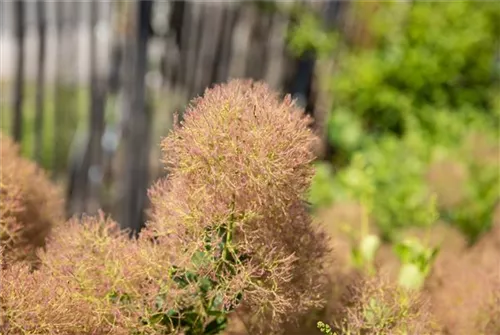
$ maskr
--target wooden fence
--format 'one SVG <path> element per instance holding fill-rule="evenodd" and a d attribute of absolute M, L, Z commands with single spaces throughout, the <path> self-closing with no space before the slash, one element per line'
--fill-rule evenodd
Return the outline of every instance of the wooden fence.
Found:
<path fill-rule="evenodd" d="M 287 48 L 286 37 L 293 20 L 286 12 L 269 10 L 269 3 L 262 2 L 128 1 L 102 2 L 97 0 L 74 2 L 17 1 L 1 4 L 4 18 L 10 13 L 12 19 L 1 26 L 1 35 L 10 37 L 10 49 L 2 37 L 4 57 L 9 52 L 11 57 L 2 58 L 2 91 L 13 98 L 7 105 L 2 97 L 2 129 L 11 133 L 16 140 L 22 143 L 26 153 L 52 171 L 54 178 L 62 182 L 67 190 L 68 215 L 95 213 L 100 207 L 112 215 L 125 227 L 138 231 L 145 220 L 143 210 L 147 205 L 147 187 L 154 180 L 165 173 L 159 163 L 158 143 L 172 125 L 172 112 L 183 110 L 190 98 L 202 94 L 205 88 L 232 78 L 250 78 L 264 80 L 276 89 L 293 94 L 318 120 L 322 120 L 319 109 L 315 107 L 314 82 L 315 58 L 311 53 L 297 59 Z M 312 2 L 307 5 L 313 10 L 323 9 L 327 23 L 338 23 L 347 4 L 339 2 Z"/>

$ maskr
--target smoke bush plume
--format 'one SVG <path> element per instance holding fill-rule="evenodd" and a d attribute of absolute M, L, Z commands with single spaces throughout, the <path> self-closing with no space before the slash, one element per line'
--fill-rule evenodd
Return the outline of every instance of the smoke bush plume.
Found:
<path fill-rule="evenodd" d="M 206 91 L 203 97 L 195 100 L 187 110 L 182 126 L 176 128 L 162 143 L 164 161 L 169 169 L 169 178 L 161 182 L 152 189 L 153 217 L 147 228 L 148 234 L 169 242 L 178 255 L 194 255 L 202 252 L 207 258 L 220 260 L 203 263 L 202 271 L 218 282 L 216 290 L 224 292 L 224 304 L 233 304 L 238 293 L 243 292 L 245 304 L 249 309 L 267 314 L 276 320 L 302 312 L 321 303 L 322 299 L 309 292 L 317 292 L 322 280 L 322 261 L 328 249 L 326 235 L 313 225 L 302 200 L 314 174 L 312 148 L 317 139 L 308 127 L 310 122 L 288 97 L 282 100 L 264 84 L 236 80 Z M 219 246 L 230 234 L 231 241 L 222 250 Z M 218 257 L 223 252 L 228 252 L 227 259 Z"/>
<path fill-rule="evenodd" d="M 6 334 L 16 334 L 21 331 L 30 334 L 191 334 L 218 333 L 224 328 L 229 314 L 238 308 L 247 311 L 252 332 L 279 332 L 282 322 L 289 322 L 310 309 L 322 304 L 323 267 L 324 257 L 329 250 L 326 236 L 320 228 L 314 225 L 304 205 L 303 199 L 314 171 L 311 163 L 314 158 L 311 149 L 317 139 L 308 128 L 309 121 L 289 98 L 281 99 L 264 84 L 235 80 L 206 91 L 204 97 L 196 99 L 187 110 L 184 121 L 162 143 L 164 158 L 170 172 L 167 179 L 159 181 L 150 191 L 152 206 L 151 220 L 138 239 L 129 240 L 125 233 L 119 231 L 116 224 L 103 216 L 84 219 L 82 223 L 73 221 L 56 229 L 45 252 L 40 253 L 41 266 L 33 273 L 21 263 L 1 272 L 0 306 L 4 317 L 0 319 L 0 330 Z M 264 320 L 268 327 L 260 327 Z"/>
<path fill-rule="evenodd" d="M 1 162 L 0 175 L 0 246 L 4 248 L 5 266 L 9 263 L 20 260 L 35 261 L 36 249 L 45 246 L 45 240 L 54 225 L 63 220 L 63 204 L 60 190 L 54 185 L 50 181 L 43 171 L 34 163 L 20 156 L 18 145 L 4 135 L 0 133 L 0 158 Z"/>

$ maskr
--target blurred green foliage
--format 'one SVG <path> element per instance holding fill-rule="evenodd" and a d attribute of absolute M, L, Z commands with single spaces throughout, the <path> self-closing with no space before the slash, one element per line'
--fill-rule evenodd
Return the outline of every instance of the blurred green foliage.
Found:
<path fill-rule="evenodd" d="M 82 87 L 71 88 L 64 92 L 59 92 L 58 99 L 60 99 L 61 111 L 66 119 L 62 122 L 58 120 L 56 129 L 55 114 L 56 102 L 54 86 L 46 86 L 45 92 L 43 112 L 42 141 L 41 165 L 47 170 L 53 169 L 54 157 L 55 154 L 64 155 L 57 160 L 67 162 L 67 151 L 73 139 L 71 135 L 75 131 L 76 123 L 82 123 L 86 124 L 87 120 L 86 115 L 88 111 L 89 91 Z M 21 148 L 22 155 L 26 157 L 33 157 L 34 153 L 35 129 L 36 105 L 36 85 L 33 83 L 26 83 L 24 91 L 23 112 L 23 128 Z M 12 109 L 8 99 L 2 99 L 0 103 L 0 109 L 1 113 L 0 122 L 0 130 L 6 134 L 11 134 Z M 8 83 L 2 82 L 0 85 L 2 93 L 7 97 L 10 95 L 10 88 Z M 76 113 L 71 116 L 77 119 L 67 119 L 72 115 L 68 115 L 69 108 Z M 73 126 L 70 128 L 62 129 L 65 123 Z M 55 146 L 57 136 L 58 147 Z"/>
<path fill-rule="evenodd" d="M 416 239 L 406 239 L 396 244 L 393 249 L 401 263 L 398 279 L 398 285 L 407 289 L 421 289 L 424 284 L 426 278 L 430 272 L 433 264 L 439 252 L 438 246 L 433 248 L 425 246 L 419 241 Z"/>
<path fill-rule="evenodd" d="M 368 28 L 369 46 L 354 46 L 339 32 L 320 36 L 331 36 L 328 43 L 314 37 L 320 25 L 311 23 L 311 16 L 304 14 L 303 24 L 297 26 L 291 47 L 296 53 L 301 48 L 315 48 L 319 57 L 330 57 L 331 46 L 336 44 L 337 54 L 335 73 L 325 80 L 327 90 L 333 97 L 333 106 L 327 122 L 328 139 L 334 149 L 333 161 L 337 174 L 324 163 L 320 164 L 310 194 L 310 200 L 316 208 L 348 198 L 364 203 L 372 192 L 372 215 L 384 239 L 393 240 L 401 228 L 428 225 L 431 195 L 425 177 L 432 162 L 444 157 L 450 157 L 466 166 L 468 175 L 462 203 L 450 209 L 440 208 L 443 217 L 454 224 L 473 242 L 490 227 L 493 209 L 500 196 L 499 162 L 479 162 L 470 152 L 464 153 L 465 140 L 471 133 L 478 133 L 488 138 L 489 144 L 498 145 L 500 125 L 500 73 L 498 63 L 500 27 L 500 3 L 464 1 L 460 2 L 380 2 L 369 16 L 353 17 L 366 23 Z M 352 13 L 359 13 L 365 3 L 354 3 Z"/>
<path fill-rule="evenodd" d="M 298 10 L 295 6 L 291 11 L 291 15 L 300 16 L 299 23 L 296 25 L 292 25 L 288 38 L 288 44 L 294 53 L 300 55 L 308 51 L 313 50 L 320 53 L 328 53 L 334 50 L 337 38 L 337 34 L 333 32 L 329 32 L 323 29 L 317 17 L 310 12 L 305 11 L 298 14 Z"/>
<path fill-rule="evenodd" d="M 369 234 L 362 238 L 358 245 L 354 245 L 351 249 L 351 258 L 354 266 L 359 269 L 363 270 L 372 275 L 376 273 L 375 263 L 375 257 L 378 250 L 381 244 L 380 238 L 374 234 Z"/>
<path fill-rule="evenodd" d="M 459 2 L 413 2 L 412 6 L 401 3 L 384 3 L 368 20 L 374 47 L 369 49 L 353 50 L 339 64 L 338 74 L 331 81 L 332 90 L 335 95 L 335 109 L 347 110 L 360 118 L 367 132 L 372 133 L 382 133 L 391 132 L 399 135 L 405 132 L 407 117 L 415 117 L 424 122 L 429 120 L 429 107 L 456 109 L 468 106 L 475 108 L 479 112 L 488 112 L 492 107 L 492 96 L 497 93 L 498 73 L 492 76 L 497 45 L 495 40 L 499 35 L 500 5 L 493 3 Z M 403 16 L 403 20 L 387 22 L 387 16 Z M 400 9 L 408 5 L 406 13 Z"/>
<path fill-rule="evenodd" d="M 56 173 L 65 173 L 67 168 L 72 145 L 76 131 L 81 121 L 88 121 L 84 116 L 88 109 L 88 97 L 81 102 L 78 101 L 83 98 L 80 96 L 81 88 L 75 85 L 58 85 L 55 89 L 56 94 L 55 99 L 54 119 L 56 123 L 53 127 L 53 135 L 54 144 L 52 148 L 53 161 L 51 166 L 51 170 Z M 85 102 L 85 109 L 81 110 L 78 108 Z"/>
<path fill-rule="evenodd" d="M 337 201 L 357 200 L 366 207 L 370 208 L 371 213 L 384 240 L 391 240 L 396 236 L 398 229 L 411 225 L 424 226 L 428 224 L 428 208 L 430 199 L 427 186 L 425 182 L 425 165 L 418 155 L 414 154 L 415 150 L 411 144 L 392 136 L 388 136 L 373 140 L 369 140 L 363 149 L 355 154 L 349 165 L 339 170 L 337 174 L 329 174 L 330 181 L 324 182 L 328 176 L 316 176 L 313 180 L 310 201 L 315 204 L 327 204 Z M 321 170 L 327 171 L 324 162 Z M 329 188 L 327 192 L 322 190 Z"/>
<path fill-rule="evenodd" d="M 490 229 L 492 224 L 492 213 L 496 204 L 498 203 L 500 192 L 500 182 L 498 166 L 480 166 L 472 162 L 469 167 L 469 177 L 466 183 L 464 198 L 453 209 L 443 209 L 443 216 L 449 221 L 454 223 L 468 238 L 470 244 L 473 244 L 482 234 Z"/>
<path fill-rule="evenodd" d="M 46 85 L 45 90 L 43 112 L 41 166 L 48 171 L 54 171 L 54 155 L 58 156 L 57 161 L 59 172 L 65 172 L 69 157 L 69 150 L 75 138 L 77 132 L 85 133 L 89 130 L 90 88 L 82 85 L 75 87 L 62 87 L 56 96 L 56 85 Z M 21 152 L 24 157 L 34 158 L 35 127 L 36 109 L 36 86 L 34 82 L 26 82 L 24 90 L 23 111 L 23 128 L 21 148 Z M 12 110 L 9 97 L 11 86 L 9 82 L 0 82 L 0 90 L 6 98 L 0 100 L 0 130 L 6 134 L 11 134 Z M 153 122 L 152 137 L 157 138 L 165 136 L 172 123 L 170 111 L 160 113 L 154 113 L 155 122 Z M 106 125 L 116 125 L 119 121 L 120 106 L 118 97 L 114 95 L 108 95 L 106 99 L 105 114 Z M 179 97 L 154 91 L 151 95 L 152 106 L 153 112 L 173 109 L 173 101 L 179 100 Z M 56 124 L 55 119 L 56 99 L 58 99 L 64 120 L 59 119 Z"/>

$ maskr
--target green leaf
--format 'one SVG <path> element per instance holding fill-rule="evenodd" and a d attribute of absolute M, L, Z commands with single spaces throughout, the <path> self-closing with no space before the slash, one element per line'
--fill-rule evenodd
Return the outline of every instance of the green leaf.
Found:
<path fill-rule="evenodd" d="M 209 335 L 218 334 L 225 330 L 227 326 L 227 318 L 225 315 L 216 318 L 212 321 L 205 327 L 204 332 L 205 335 Z"/>
<path fill-rule="evenodd" d="M 209 263 L 209 258 L 207 255 L 207 253 L 200 251 L 196 251 L 198 252 L 195 252 L 191 259 L 191 262 L 198 268 L 203 266 Z"/>
<path fill-rule="evenodd" d="M 201 291 L 205 293 L 209 291 L 212 287 L 212 282 L 209 278 L 205 277 L 202 277 L 199 281 L 199 287 Z"/>
<path fill-rule="evenodd" d="M 166 315 L 163 313 L 155 313 L 157 314 L 153 314 L 149 319 L 149 324 L 153 325 L 163 323 L 163 322 L 166 318 Z"/>
<path fill-rule="evenodd" d="M 399 243 L 394 246 L 394 250 L 399 259 L 401 263 L 407 263 L 411 262 L 414 256 L 414 251 L 410 245 L 406 243 L 402 242 L 403 243 Z"/>

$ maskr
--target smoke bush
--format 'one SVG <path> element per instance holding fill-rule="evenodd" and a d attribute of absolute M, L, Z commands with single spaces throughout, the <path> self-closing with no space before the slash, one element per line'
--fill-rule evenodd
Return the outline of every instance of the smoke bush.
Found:
<path fill-rule="evenodd" d="M 500 274 L 497 278 L 493 279 L 492 282 L 494 286 L 492 289 L 492 293 L 486 300 L 481 307 L 478 315 L 476 319 L 476 326 L 479 332 L 484 335 L 491 334 L 500 334 Z M 500 267 L 499 270 L 500 273 Z"/>
<path fill-rule="evenodd" d="M 499 306 L 500 280 L 500 261 L 499 256 L 500 224 L 497 223 L 489 234 L 484 235 L 473 247 L 437 263 L 427 285 L 427 290 L 431 300 L 433 312 L 447 333 L 460 335 L 464 334 L 497 334 L 499 330 L 500 310 Z"/>
<path fill-rule="evenodd" d="M 59 189 L 51 183 L 43 171 L 32 162 L 20 156 L 18 146 L 4 135 L 0 134 L 0 156 L 1 160 L 0 179 L 0 244 L 4 249 L 4 256 L 7 260 L 6 264 L 18 260 L 35 261 L 35 250 L 45 245 L 45 240 L 53 226 L 63 219 L 62 198 Z"/>
<path fill-rule="evenodd" d="M 314 158 L 311 149 L 317 139 L 307 126 L 310 121 L 287 96 L 283 102 L 265 84 L 236 80 L 207 91 L 188 108 L 182 127 L 177 127 L 171 135 L 162 142 L 164 161 L 170 169 L 169 179 L 161 182 L 150 192 L 154 210 L 152 221 L 146 230 L 156 238 L 180 241 L 174 246 L 178 255 L 200 256 L 204 260 L 197 268 L 214 282 L 213 294 L 220 294 L 224 306 L 230 306 L 238 302 L 238 295 L 243 294 L 245 304 L 249 309 L 270 315 L 274 320 L 307 310 L 321 302 L 321 298 L 312 294 L 321 282 L 322 258 L 328 248 L 325 235 L 314 227 L 304 205 L 303 200 L 314 172 L 311 162 Z"/>
<path fill-rule="evenodd" d="M 130 241 L 126 233 L 120 231 L 117 225 L 102 215 L 96 218 L 85 218 L 83 222 L 71 221 L 64 226 L 57 227 L 47 245 L 47 251 L 40 254 L 41 266 L 32 273 L 24 264 L 16 264 L 1 273 L 2 289 L 0 295 L 0 302 L 4 310 L 3 329 L 5 334 L 98 334 L 135 334 L 150 334 L 167 333 L 172 330 L 166 325 L 149 322 L 158 309 L 156 305 L 158 296 L 165 290 L 168 294 L 168 305 L 162 308 L 176 308 L 177 293 L 176 289 L 168 290 L 170 265 L 166 249 L 151 243 L 142 243 L 138 241 Z"/>
<path fill-rule="evenodd" d="M 437 328 L 428 312 L 428 304 L 414 291 L 409 291 L 389 282 L 385 277 L 379 276 L 371 278 L 367 278 L 352 286 L 351 303 L 347 304 L 343 312 L 345 318 L 333 328 L 321 322 L 317 326 L 325 334 L 349 335 L 373 334 L 408 335 L 438 334 Z"/>
<path fill-rule="evenodd" d="M 188 108 L 182 127 L 177 127 L 162 143 L 165 161 L 169 169 L 169 177 L 158 182 L 150 191 L 153 206 L 151 220 L 138 238 L 131 241 L 105 216 L 84 219 L 82 224 L 72 221 L 56 230 L 41 258 L 41 268 L 31 273 L 21 264 L 2 272 L 0 302 L 5 315 L 0 324 L 0 329 L 6 334 L 70 334 L 218 334 L 226 327 L 229 314 L 237 308 L 246 311 L 254 333 L 265 329 L 266 333 L 278 331 L 282 322 L 289 321 L 322 303 L 321 292 L 324 258 L 328 250 L 326 236 L 319 227 L 314 226 L 304 204 L 303 198 L 313 175 L 311 147 L 317 139 L 307 127 L 309 121 L 288 97 L 283 102 L 263 84 L 236 80 L 207 91 Z M 260 327 L 264 320 L 270 327 Z"/>

